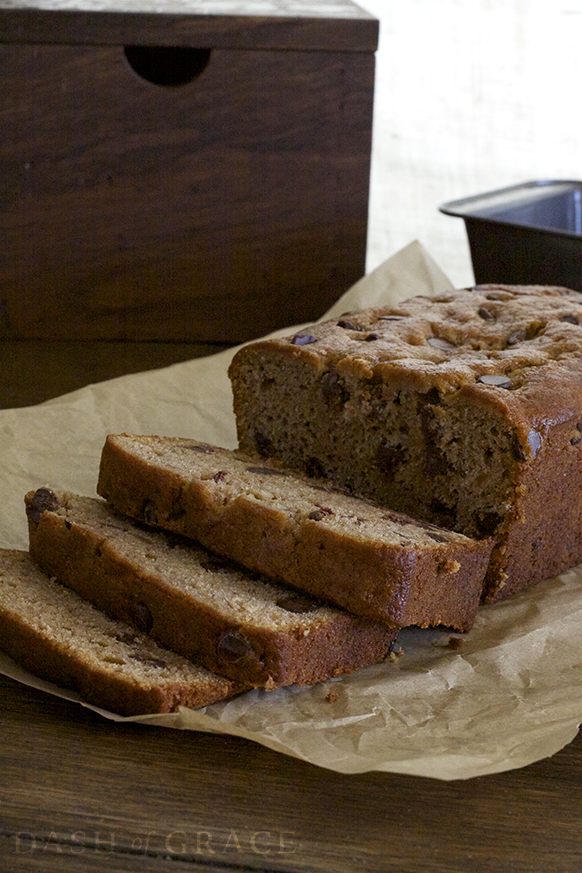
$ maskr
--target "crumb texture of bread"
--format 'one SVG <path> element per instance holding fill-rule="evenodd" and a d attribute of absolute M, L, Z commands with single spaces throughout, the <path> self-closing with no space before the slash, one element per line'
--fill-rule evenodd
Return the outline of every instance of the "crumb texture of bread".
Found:
<path fill-rule="evenodd" d="M 312 476 L 324 477 L 382 505 L 475 538 L 495 538 L 483 596 L 486 602 L 501 600 L 582 561 L 582 295 L 568 289 L 539 286 L 484 285 L 432 297 L 415 297 L 391 307 L 373 308 L 315 325 L 298 335 L 248 344 L 235 355 L 230 370 L 240 450 L 282 463 Z"/>
<path fill-rule="evenodd" d="M 442 625 L 464 631 L 472 626 L 477 612 L 492 543 L 475 540 L 386 509 L 333 487 L 329 482 L 310 479 L 260 459 L 188 439 L 122 434 L 108 436 L 102 453 L 98 490 L 116 509 L 144 523 L 200 540 L 210 550 L 306 593 L 335 604 L 356 614 L 385 622 L 397 627 Z"/>
<path fill-rule="evenodd" d="M 54 491 L 39 490 L 26 495 L 31 555 L 39 566 L 113 618 L 127 622 L 166 647 L 212 671 L 245 685 L 270 688 L 292 684 L 310 684 L 386 659 L 398 631 L 380 622 L 358 617 L 271 582 L 232 565 L 191 541 L 153 531 L 118 513 L 103 500 Z"/>
<path fill-rule="evenodd" d="M 24 551 L 0 550 L 0 649 L 36 676 L 77 692 L 87 702 L 125 716 L 176 711 L 180 706 L 198 708 L 232 696 L 242 687 L 212 673 L 159 646 L 150 638 L 127 624 L 111 620 L 73 592 L 42 572 Z"/>

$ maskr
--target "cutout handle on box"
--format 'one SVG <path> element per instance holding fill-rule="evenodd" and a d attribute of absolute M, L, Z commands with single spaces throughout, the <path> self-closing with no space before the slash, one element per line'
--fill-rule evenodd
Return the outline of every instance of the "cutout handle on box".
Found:
<path fill-rule="evenodd" d="M 137 75 L 154 84 L 167 87 L 174 87 L 190 83 L 202 73 L 208 64 L 211 56 L 211 50 L 190 47 L 176 46 L 152 46 L 130 45 L 124 47 L 124 54 L 129 64 Z"/>

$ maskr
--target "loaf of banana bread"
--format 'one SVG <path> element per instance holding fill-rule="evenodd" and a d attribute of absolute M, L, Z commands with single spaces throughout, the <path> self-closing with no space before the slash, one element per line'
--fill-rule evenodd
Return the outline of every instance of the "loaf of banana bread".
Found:
<path fill-rule="evenodd" d="M 44 574 L 25 551 L 0 550 L 0 649 L 36 676 L 78 692 L 86 702 L 125 716 L 174 711 L 181 706 L 197 708 L 231 696 L 243 687 L 212 673 L 159 646 L 149 637 L 126 624 L 109 619 L 75 593 Z"/>
<path fill-rule="evenodd" d="M 582 295 L 567 289 L 537 286 L 484 285 L 435 297 L 414 297 L 395 306 L 348 313 L 285 338 L 260 341 L 241 348 L 230 367 L 240 449 L 339 484 L 382 505 L 472 537 L 495 539 L 483 595 L 485 602 L 501 600 L 582 561 Z"/>
<path fill-rule="evenodd" d="M 284 583 L 362 615 L 400 627 L 442 625 L 466 632 L 472 626 L 477 612 L 491 545 L 382 508 L 333 488 L 330 483 L 288 473 L 278 466 L 190 439 L 122 434 L 108 436 L 102 454 L 97 491 L 120 511 L 143 522 L 199 540 L 211 550 Z"/>
<path fill-rule="evenodd" d="M 240 570 L 195 544 L 149 530 L 116 513 L 105 501 L 42 488 L 26 495 L 31 555 L 44 572 L 54 576 L 111 617 L 133 625 L 163 645 L 210 670 L 245 685 L 270 688 L 291 684 L 310 684 L 384 660 L 390 653 L 397 631 L 377 621 L 357 617 Z"/>

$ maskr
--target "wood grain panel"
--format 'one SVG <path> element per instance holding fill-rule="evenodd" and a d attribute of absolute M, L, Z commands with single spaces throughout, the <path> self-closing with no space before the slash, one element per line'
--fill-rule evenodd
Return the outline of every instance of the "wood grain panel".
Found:
<path fill-rule="evenodd" d="M 198 80 L 177 88 L 160 87 L 139 77 L 128 65 L 122 47 L 0 45 L 0 229 L 4 242 L 0 280 L 0 335 L 12 339 L 87 339 L 239 342 L 283 325 L 318 317 L 333 300 L 364 273 L 373 80 L 373 54 L 212 50 L 210 62 Z"/>
<path fill-rule="evenodd" d="M 219 344 L 187 343 L 85 341 L 70 342 L 40 341 L 18 341 L 2 340 L 0 344 L 0 409 L 30 406 L 78 389 L 90 384 L 100 382 L 128 374 L 161 368 L 177 363 L 221 351 L 223 347 Z"/>

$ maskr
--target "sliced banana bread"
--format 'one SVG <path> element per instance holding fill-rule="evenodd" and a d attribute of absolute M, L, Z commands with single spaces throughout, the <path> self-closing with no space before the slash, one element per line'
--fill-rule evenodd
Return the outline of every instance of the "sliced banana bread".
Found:
<path fill-rule="evenodd" d="M 42 488 L 26 496 L 31 556 L 45 572 L 56 577 L 112 617 L 128 622 L 169 648 L 215 672 L 248 685 L 271 688 L 291 684 L 310 684 L 380 661 L 389 655 L 397 631 L 379 622 L 356 617 L 242 571 L 195 544 L 149 530 L 116 513 L 105 501 Z"/>
<path fill-rule="evenodd" d="M 333 488 L 330 483 L 290 474 L 277 466 L 195 440 L 110 434 L 102 451 L 98 491 L 119 510 L 139 520 L 201 541 L 205 546 L 248 567 L 354 612 L 395 625 L 441 625 L 467 631 L 475 620 L 491 546 L 378 507 Z"/>
<path fill-rule="evenodd" d="M 198 708 L 233 695 L 241 686 L 197 666 L 176 654 L 159 646 L 149 637 L 124 623 L 111 620 L 75 593 L 44 574 L 24 551 L 0 550 L 0 649 L 36 676 L 77 692 L 86 702 L 125 716 L 176 711 L 180 706 Z"/>

